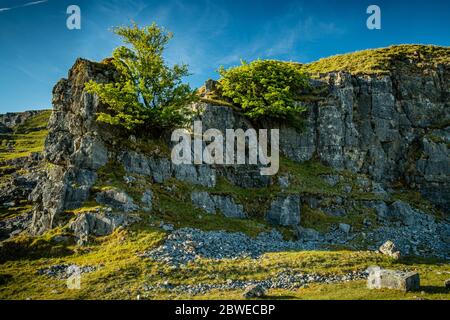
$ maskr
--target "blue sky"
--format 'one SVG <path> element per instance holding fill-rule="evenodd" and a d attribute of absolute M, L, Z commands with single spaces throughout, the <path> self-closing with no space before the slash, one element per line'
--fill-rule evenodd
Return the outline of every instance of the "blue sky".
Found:
<path fill-rule="evenodd" d="M 59 79 L 67 76 L 67 72 L 78 56 L 97 61 L 109 56 L 120 40 L 110 32 L 110 27 L 135 21 L 140 25 L 149 24 L 154 21 L 173 32 L 174 36 L 167 49 L 166 58 L 169 63 L 183 62 L 189 64 L 192 75 L 185 80 L 197 88 L 208 78 L 217 78 L 216 70 L 221 64 L 227 67 L 239 64 L 240 58 L 249 61 L 259 58 L 265 58 L 309 62 L 327 56 L 369 48 L 383 47 L 394 44 L 411 43 L 450 45 L 450 0 L 411 1 L 339 0 L 294 1 L 242 0 L 170 0 L 166 1 L 140 0 L 52 0 L 44 1 L 0 0 L 0 113 L 34 109 L 51 108 L 51 89 Z M 382 30 L 371 30 L 366 29 L 366 8 L 372 4 L 380 5 L 382 15 Z M 73 3 L 81 7 L 81 30 L 67 30 L 66 25 L 66 8 Z"/>

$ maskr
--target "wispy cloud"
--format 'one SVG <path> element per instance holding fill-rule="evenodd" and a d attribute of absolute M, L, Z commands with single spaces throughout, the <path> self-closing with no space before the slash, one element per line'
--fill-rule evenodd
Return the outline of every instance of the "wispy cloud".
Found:
<path fill-rule="evenodd" d="M 23 5 L 21 6 L 24 7 L 31 6 L 47 2 L 49 0 L 41 0 L 39 1 L 35 1 L 26 3 Z"/>
<path fill-rule="evenodd" d="M 34 1 L 25 3 L 21 5 L 10 7 L 0 8 L 0 12 L 8 11 L 11 10 L 25 7 L 32 6 L 48 2 L 48 0 L 41 0 L 39 1 Z"/>
<path fill-rule="evenodd" d="M 306 14 L 301 7 L 295 6 L 287 9 L 285 13 L 271 19 L 261 26 L 260 32 L 253 35 L 251 39 L 245 47 L 241 46 L 221 57 L 218 61 L 219 64 L 227 65 L 238 64 L 241 59 L 270 58 L 303 59 L 307 58 L 299 49 L 305 46 L 309 43 L 315 42 L 330 37 L 338 37 L 345 34 L 345 30 L 332 23 L 323 21 L 314 16 Z"/>

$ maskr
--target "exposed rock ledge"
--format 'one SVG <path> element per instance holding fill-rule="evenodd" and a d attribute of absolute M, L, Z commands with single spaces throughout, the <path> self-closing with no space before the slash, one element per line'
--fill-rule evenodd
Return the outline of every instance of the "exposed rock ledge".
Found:
<path fill-rule="evenodd" d="M 395 181 L 403 181 L 412 189 L 419 191 L 447 215 L 450 208 L 450 156 L 448 148 L 450 137 L 449 119 L 450 73 L 448 65 L 418 74 L 398 74 L 394 72 L 391 76 L 355 76 L 342 72 L 326 74 L 312 84 L 322 88 L 320 98 L 306 103 L 308 109 L 303 131 L 299 132 L 280 124 L 270 123 L 270 127 L 280 127 L 280 144 L 282 152 L 289 158 L 298 162 L 316 159 L 337 170 L 345 170 L 370 176 L 369 185 L 376 185 L 381 192 Z M 42 179 L 33 192 L 32 199 L 36 203 L 31 230 L 38 233 L 58 225 L 62 211 L 79 207 L 86 201 L 97 178 L 97 170 L 110 161 L 121 163 L 127 172 L 149 177 L 154 183 L 161 183 L 172 177 L 178 180 L 213 188 L 220 175 L 235 185 L 246 188 L 263 187 L 277 182 L 276 178 L 261 177 L 255 167 L 173 166 L 167 157 L 149 155 L 117 144 L 113 131 L 95 121 L 95 114 L 103 108 L 96 97 L 84 92 L 84 83 L 92 79 L 96 81 L 113 81 L 115 73 L 111 66 L 78 59 L 70 71 L 67 79 L 60 80 L 53 89 L 53 112 L 49 125 L 49 134 L 45 147 L 45 159 L 49 164 L 46 179 Z M 242 128 L 251 127 L 250 123 L 230 108 L 204 104 L 202 117 L 204 130 L 211 128 Z M 295 208 L 304 203 L 313 204 L 306 198 L 292 197 L 289 206 L 273 204 L 274 212 L 268 216 L 275 223 L 296 225 L 301 219 Z M 215 198 L 208 202 L 211 210 L 233 206 L 231 202 Z M 245 217 L 243 210 L 239 215 Z"/>

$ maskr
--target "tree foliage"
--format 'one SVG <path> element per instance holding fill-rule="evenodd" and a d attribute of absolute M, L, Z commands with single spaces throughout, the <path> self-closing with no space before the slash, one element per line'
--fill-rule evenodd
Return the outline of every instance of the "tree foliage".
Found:
<path fill-rule="evenodd" d="M 164 49 L 173 35 L 154 23 L 146 27 L 140 28 L 134 23 L 130 26 L 123 26 L 117 27 L 112 31 L 122 38 L 125 44 L 114 50 L 112 62 L 119 74 L 118 79 L 112 83 L 97 83 L 92 80 L 85 85 L 87 92 L 99 95 L 100 100 L 108 106 L 108 112 L 98 113 L 97 120 L 103 122 L 124 127 L 130 130 L 136 130 L 145 128 L 153 131 L 185 125 L 189 117 L 190 112 L 187 105 L 195 99 L 195 95 L 188 84 L 183 84 L 181 79 L 189 74 L 187 64 L 177 64 L 172 67 L 168 66 L 163 57 Z"/>
<path fill-rule="evenodd" d="M 296 68 L 293 64 L 274 60 L 256 60 L 250 63 L 242 62 L 240 66 L 226 69 L 222 66 L 219 70 L 221 77 L 219 81 L 219 88 L 223 96 L 232 99 L 233 102 L 241 107 L 244 114 L 253 119 L 270 118 L 295 122 L 300 119 L 301 115 L 305 110 L 298 101 L 298 98 L 304 88 L 308 86 L 308 78 Z"/>

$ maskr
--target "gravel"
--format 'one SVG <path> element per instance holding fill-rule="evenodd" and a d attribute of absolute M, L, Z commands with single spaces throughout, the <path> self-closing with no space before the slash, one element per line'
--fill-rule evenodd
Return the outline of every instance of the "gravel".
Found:
<path fill-rule="evenodd" d="M 258 285 L 265 289 L 283 289 L 292 290 L 308 286 L 308 284 L 316 283 L 329 284 L 333 283 L 367 279 L 368 273 L 365 269 L 361 271 L 355 271 L 340 275 L 322 275 L 314 273 L 309 274 L 305 273 L 296 273 L 284 272 L 268 279 L 260 280 L 250 280 L 246 281 L 240 280 L 229 280 L 223 283 L 203 283 L 188 285 L 176 285 L 172 284 L 167 281 L 153 285 L 143 285 L 143 291 L 163 291 L 180 294 L 196 295 L 203 294 L 212 290 L 243 290 L 248 287 Z"/>
<path fill-rule="evenodd" d="M 444 259 L 450 259 L 450 243 L 444 242 L 442 236 L 443 228 L 446 228 L 446 224 L 442 223 L 438 224 L 437 223 L 426 226 L 420 224 L 416 224 L 413 226 L 383 226 L 371 232 L 367 233 L 366 237 L 369 244 L 368 249 L 371 250 L 377 250 L 385 241 L 390 240 L 395 243 L 396 248 L 400 251 L 403 256 L 410 255 L 425 257 L 434 257 Z"/>
<path fill-rule="evenodd" d="M 79 274 L 92 272 L 97 270 L 100 267 L 87 265 L 85 266 L 79 266 L 75 264 L 58 264 L 60 265 L 55 265 L 45 268 L 38 269 L 37 272 L 38 275 L 43 275 L 59 279 L 66 279 L 70 277 L 75 274 L 79 273 Z"/>
<path fill-rule="evenodd" d="M 445 222 L 437 222 L 428 216 L 423 215 L 414 225 L 410 226 L 388 223 L 374 230 L 369 229 L 365 232 L 345 232 L 338 226 L 326 233 L 311 241 L 305 240 L 285 241 L 280 233 L 275 230 L 265 233 L 261 233 L 257 238 L 252 238 L 242 233 L 231 233 L 223 231 L 205 231 L 189 228 L 184 228 L 172 231 L 170 229 L 164 244 L 140 255 L 142 256 L 174 266 L 184 265 L 199 257 L 213 259 L 257 258 L 265 253 L 270 252 L 309 250 L 324 250 L 330 245 L 344 245 L 352 249 L 372 250 L 376 251 L 384 243 L 389 240 L 395 243 L 402 256 L 409 255 L 450 259 L 450 244 L 442 235 L 450 232 L 450 225 Z M 358 241 L 351 242 L 357 238 Z"/>
<path fill-rule="evenodd" d="M 294 250 L 316 250 L 320 249 L 320 243 L 316 242 L 288 241 L 284 241 L 281 234 L 274 230 L 267 233 L 261 233 L 257 238 L 252 238 L 242 233 L 230 233 L 223 231 L 202 231 L 197 229 L 187 228 L 181 228 L 169 234 L 164 244 L 152 250 L 145 252 L 142 256 L 171 265 L 176 266 L 182 265 L 192 261 L 199 257 L 211 259 L 233 259 L 249 257 L 256 258 L 267 252 L 276 252 Z"/>

